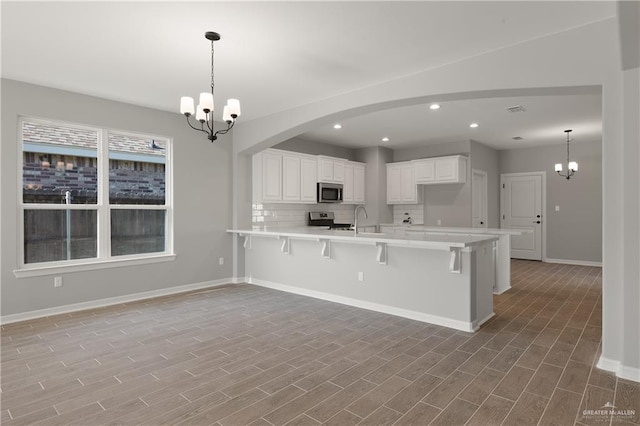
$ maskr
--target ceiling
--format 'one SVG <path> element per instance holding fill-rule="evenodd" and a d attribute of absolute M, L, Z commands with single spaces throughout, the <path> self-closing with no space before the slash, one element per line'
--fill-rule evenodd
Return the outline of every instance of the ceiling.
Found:
<path fill-rule="evenodd" d="M 210 86 L 210 44 L 204 37 L 204 31 L 218 31 L 223 37 L 215 46 L 216 99 L 219 105 L 230 96 L 242 100 L 241 122 L 279 113 L 341 94 L 615 16 L 616 7 L 613 1 L 528 1 L 444 1 L 272 2 L 268 1 L 248 2 L 12 2 L 2 1 L 2 77 L 38 84 L 178 113 L 180 96 L 195 96 Z M 497 149 L 562 143 L 564 129 L 573 127 L 575 140 L 601 140 L 601 101 L 599 93 L 509 98 L 443 101 L 441 110 L 433 111 L 425 105 L 397 108 L 344 120 L 340 132 L 329 126 L 302 134 L 300 138 L 351 147 L 385 145 L 392 148 L 474 139 Z M 522 104 L 526 112 L 508 113 L 504 108 Z M 468 127 L 472 121 L 480 124 L 475 130 Z M 390 142 L 381 143 L 382 136 L 389 136 Z"/>

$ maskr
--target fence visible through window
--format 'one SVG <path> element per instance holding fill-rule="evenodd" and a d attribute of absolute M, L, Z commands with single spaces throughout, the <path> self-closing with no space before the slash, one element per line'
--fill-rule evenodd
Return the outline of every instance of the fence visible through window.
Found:
<path fill-rule="evenodd" d="M 96 258 L 106 258 L 108 251 L 114 256 L 164 252 L 168 249 L 166 241 L 168 221 L 167 210 L 167 152 L 169 140 L 165 139 L 42 121 L 24 119 L 22 123 L 22 189 L 24 264 Z M 101 234 L 98 230 L 107 226 L 108 232 Z M 109 152 L 104 161 L 100 161 L 103 152 Z M 101 188 L 108 188 L 108 193 L 100 194 Z M 103 245 L 99 243 L 100 238 L 107 240 Z M 101 149 L 103 139 L 107 146 Z"/>

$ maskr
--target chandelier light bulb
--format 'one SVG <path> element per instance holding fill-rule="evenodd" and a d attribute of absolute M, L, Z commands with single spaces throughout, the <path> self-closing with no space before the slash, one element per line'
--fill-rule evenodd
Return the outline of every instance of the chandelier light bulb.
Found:
<path fill-rule="evenodd" d="M 214 111 L 214 105 L 213 94 L 204 92 L 200 94 L 199 100 L 199 104 L 205 113 L 210 113 L 208 112 Z"/>
<path fill-rule="evenodd" d="M 241 112 L 240 103 L 238 99 L 233 99 L 233 98 L 227 100 L 228 111 L 231 117 L 236 118 L 240 116 Z"/>
<path fill-rule="evenodd" d="M 195 110 L 194 105 L 194 100 L 192 97 L 188 97 L 184 96 L 186 97 L 181 97 L 180 110 L 181 114 L 183 114 L 187 116 L 194 114 Z"/>
<path fill-rule="evenodd" d="M 205 120 L 206 122 L 206 114 L 200 104 L 197 106 L 196 115 L 196 120 L 201 121 L 199 122 L 204 123 Z"/>

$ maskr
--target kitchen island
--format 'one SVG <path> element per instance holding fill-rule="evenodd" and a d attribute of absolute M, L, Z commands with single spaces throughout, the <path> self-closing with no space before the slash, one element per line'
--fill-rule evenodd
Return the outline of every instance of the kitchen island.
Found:
<path fill-rule="evenodd" d="M 490 228 L 452 227 L 432 226 L 401 224 L 380 224 L 380 230 L 386 233 L 396 235 L 489 235 L 497 237 L 495 261 L 496 261 L 496 280 L 493 293 L 502 294 L 511 288 L 510 280 L 511 276 L 510 270 L 511 262 L 511 236 L 517 236 L 532 232 L 530 230 L 518 229 Z"/>
<path fill-rule="evenodd" d="M 491 235 L 405 235 L 401 236 L 378 233 L 360 233 L 355 236 L 353 231 L 320 230 L 315 228 L 281 229 L 258 228 L 254 229 L 233 229 L 227 231 L 238 235 L 245 249 L 245 279 L 249 283 L 382 312 L 466 331 L 475 331 L 484 322 L 493 316 L 493 289 L 495 282 L 495 244 L 498 238 Z"/>

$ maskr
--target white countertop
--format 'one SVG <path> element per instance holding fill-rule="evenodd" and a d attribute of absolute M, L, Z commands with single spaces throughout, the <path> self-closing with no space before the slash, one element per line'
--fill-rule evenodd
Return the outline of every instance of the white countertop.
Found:
<path fill-rule="evenodd" d="M 400 229 L 405 229 L 406 231 L 447 233 L 472 234 L 503 235 L 520 235 L 531 232 L 530 230 L 497 228 L 483 228 L 461 227 L 428 226 L 412 224 L 411 225 L 405 224 L 382 224 L 379 226 L 392 227 Z"/>
<path fill-rule="evenodd" d="M 489 235 L 485 236 L 475 235 L 423 235 L 419 234 L 409 235 L 400 235 L 360 232 L 355 237 L 353 231 L 318 229 L 320 227 L 278 228 L 261 227 L 249 229 L 230 229 L 226 232 L 248 235 L 280 237 L 287 237 L 297 239 L 320 239 L 338 242 L 365 244 L 373 244 L 382 243 L 395 246 L 424 248 L 443 249 L 473 247 L 491 241 L 496 241 L 498 237 Z"/>

